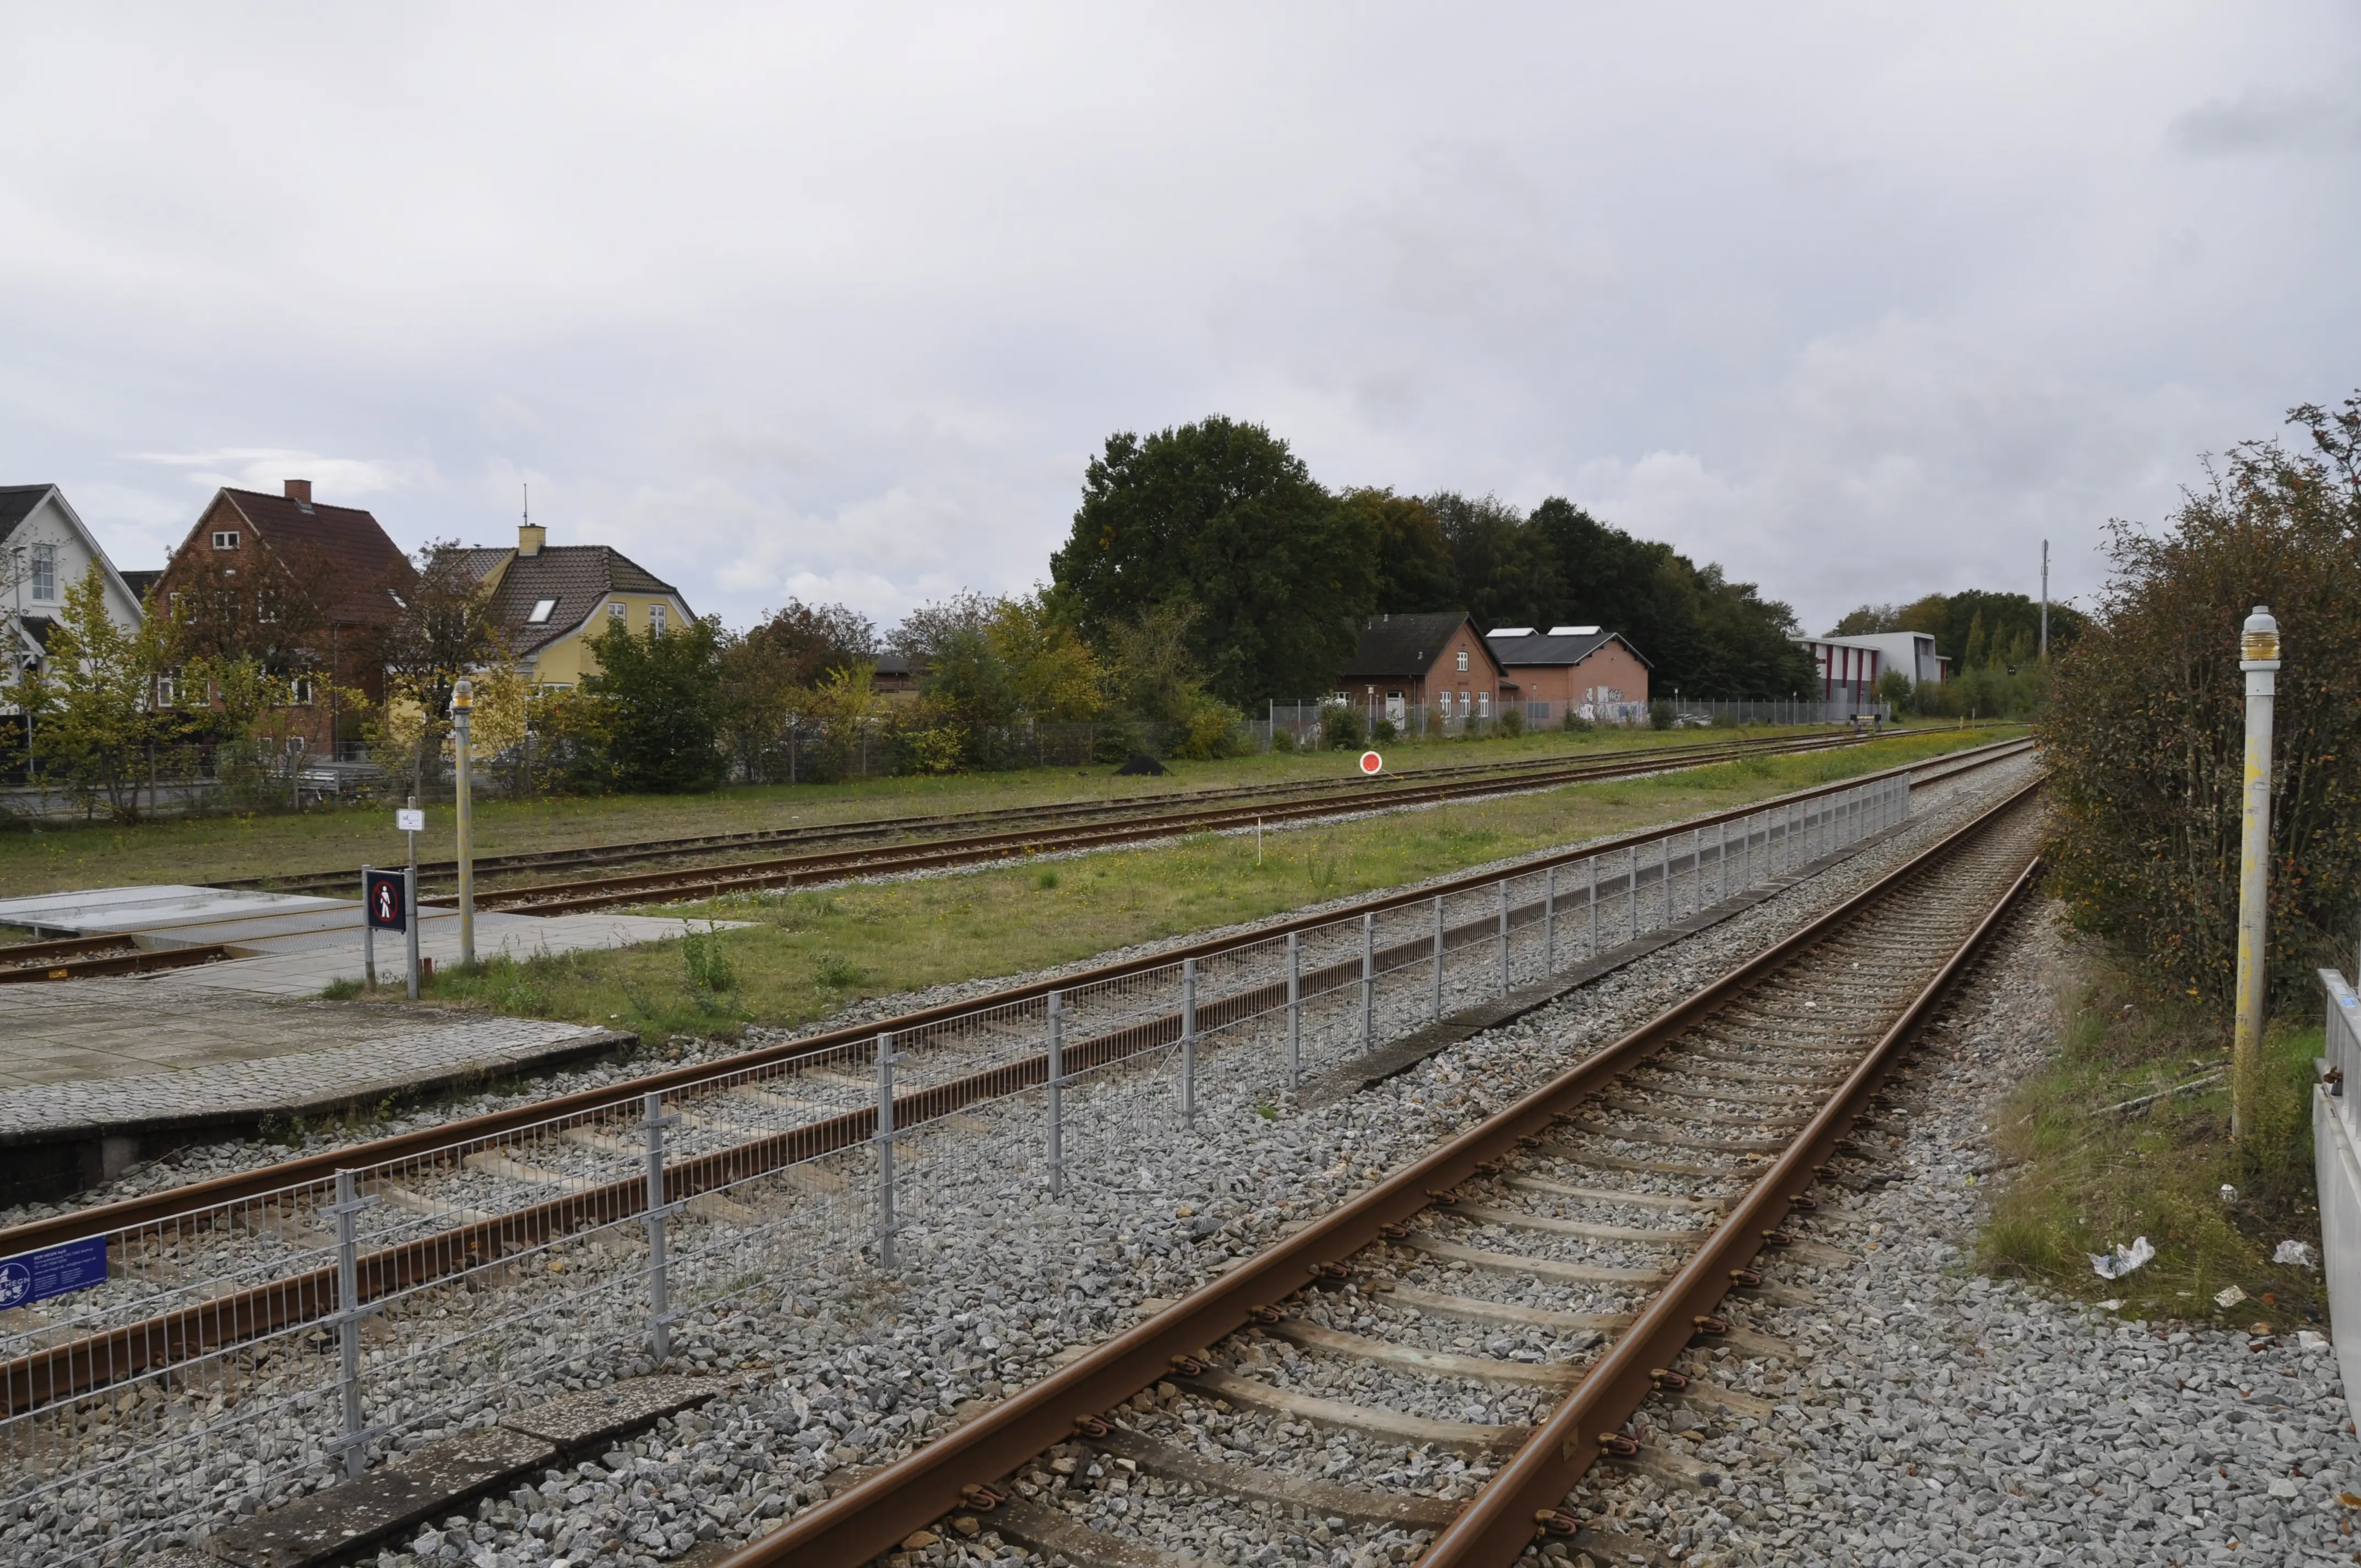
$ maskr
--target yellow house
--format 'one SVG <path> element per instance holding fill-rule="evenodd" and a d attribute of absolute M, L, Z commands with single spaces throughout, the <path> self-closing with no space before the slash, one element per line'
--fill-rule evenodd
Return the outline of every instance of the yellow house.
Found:
<path fill-rule="evenodd" d="M 598 667 L 588 642 L 618 621 L 635 633 L 651 629 L 662 632 L 694 619 L 681 593 L 609 546 L 549 546 L 543 525 L 521 525 L 516 548 L 476 547 L 467 551 L 466 567 L 490 589 L 494 617 L 509 634 L 519 672 L 528 685 L 544 689 L 569 689 Z"/>

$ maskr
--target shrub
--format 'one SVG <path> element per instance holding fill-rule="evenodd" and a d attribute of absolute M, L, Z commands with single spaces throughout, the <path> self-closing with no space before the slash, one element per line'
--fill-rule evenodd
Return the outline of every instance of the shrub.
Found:
<path fill-rule="evenodd" d="M 1503 706 L 1499 721 L 1499 731 L 1502 736 L 1510 738 L 1521 736 L 1527 728 L 1525 715 L 1521 704 L 1510 703 Z"/>
<path fill-rule="evenodd" d="M 2245 707 L 2238 648 L 2241 625 L 2254 605 L 2267 602 L 2283 630 L 2277 702 L 2268 893 L 2273 977 L 2282 995 L 2308 987 L 2312 965 L 2343 960 L 2361 878 L 2361 844 L 2351 826 L 2361 815 L 2361 395 L 2334 412 L 2299 407 L 2290 417 L 2310 433 L 2313 453 L 2291 455 L 2274 442 L 2236 446 L 2209 488 L 2191 492 L 2160 535 L 2117 524 L 2108 543 L 2114 569 L 2091 627 L 2058 661 L 2054 702 L 2037 727 L 2056 788 L 2047 856 L 2071 920 L 2107 939 L 2135 969 L 2169 990 L 2226 1003 L 2235 976 Z"/>
<path fill-rule="evenodd" d="M 1653 729 L 1660 730 L 1667 730 L 1674 728 L 1676 711 L 1674 704 L 1662 700 L 1652 703 L 1650 709 L 1650 722 Z"/>
<path fill-rule="evenodd" d="M 1587 733 L 1594 731 L 1597 728 L 1596 721 L 1583 717 L 1576 711 L 1569 709 L 1562 722 L 1562 729 L 1567 733 Z"/>
<path fill-rule="evenodd" d="M 1361 712 L 1348 705 L 1332 704 L 1322 709 L 1322 724 L 1323 738 L 1329 749 L 1343 750 L 1359 747 L 1365 742 Z"/>
<path fill-rule="evenodd" d="M 1270 736 L 1270 751 L 1275 753 L 1292 753 L 1296 749 L 1295 738 L 1291 730 L 1275 726 Z"/>
<path fill-rule="evenodd" d="M 1399 732 L 1397 727 L 1390 718 L 1381 717 L 1370 727 L 1370 740 L 1377 742 L 1389 742 L 1396 739 Z"/>

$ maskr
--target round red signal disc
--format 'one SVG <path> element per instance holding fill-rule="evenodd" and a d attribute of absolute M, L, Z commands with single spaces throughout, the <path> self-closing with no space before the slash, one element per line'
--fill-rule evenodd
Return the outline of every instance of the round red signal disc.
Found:
<path fill-rule="evenodd" d="M 1379 753 L 1374 751 L 1364 751 L 1359 760 L 1359 766 L 1362 773 L 1368 775 L 1375 775 L 1382 770 L 1382 759 Z"/>

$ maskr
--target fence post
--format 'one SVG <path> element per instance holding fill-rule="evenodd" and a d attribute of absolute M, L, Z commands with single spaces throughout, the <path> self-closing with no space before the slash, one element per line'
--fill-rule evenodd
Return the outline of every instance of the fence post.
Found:
<path fill-rule="evenodd" d="M 357 1479 L 365 1471 L 367 1437 L 359 1375 L 360 1320 L 375 1308 L 363 1309 L 358 1301 L 357 1215 L 381 1201 L 378 1196 L 357 1196 L 354 1170 L 340 1168 L 336 1172 L 336 1201 L 329 1211 L 335 1218 L 337 1233 L 337 1312 L 335 1320 L 339 1336 L 342 1436 L 327 1446 L 343 1452 L 347 1478 Z"/>
<path fill-rule="evenodd" d="M 1499 883 L 1499 909 L 1498 916 L 1500 974 L 1500 992 L 1503 996 L 1508 995 L 1511 983 L 1511 960 L 1510 929 L 1510 912 L 1509 881 L 1505 876 Z"/>
<path fill-rule="evenodd" d="M 664 1115 L 661 1091 L 644 1093 L 642 1124 L 646 1144 L 646 1210 L 649 1231 L 651 1343 L 654 1360 L 661 1365 L 669 1357 L 669 1329 L 675 1317 L 669 1308 L 665 1225 L 669 1212 L 664 1191 L 664 1129 L 677 1122 L 677 1115 Z"/>
<path fill-rule="evenodd" d="M 1639 862 L 1640 846 L 1635 843 L 1629 851 L 1627 914 L 1628 923 L 1628 940 L 1636 941 L 1639 934 L 1639 907 L 1637 874 Z"/>
<path fill-rule="evenodd" d="M 1196 1112 L 1196 1066 L 1197 1062 L 1196 995 L 1197 966 L 1195 958 L 1185 959 L 1182 968 L 1182 1108 L 1183 1126 L 1193 1130 Z"/>
<path fill-rule="evenodd" d="M 1365 912 L 1362 922 L 1364 938 L 1361 979 L 1361 1028 L 1362 1047 L 1365 1053 L 1374 1047 L 1373 1003 L 1374 1000 L 1374 912 Z"/>
<path fill-rule="evenodd" d="M 1664 927 L 1669 927 L 1673 921 L 1673 896 L 1670 869 L 1670 834 L 1659 839 L 1660 859 L 1660 877 Z"/>
<path fill-rule="evenodd" d="M 1587 870 L 1588 916 L 1588 948 L 1587 957 L 1592 959 L 1598 959 L 1599 948 L 1598 921 L 1598 857 L 1594 855 L 1587 858 Z"/>
<path fill-rule="evenodd" d="M 1727 878 L 1728 824 L 1726 820 L 1718 824 L 1717 872 L 1716 885 L 1717 902 L 1727 900 L 1730 893 Z"/>
<path fill-rule="evenodd" d="M 1556 866 L 1554 862 L 1545 871 L 1544 901 L 1544 958 L 1543 971 L 1545 976 L 1554 973 L 1554 917 Z"/>
<path fill-rule="evenodd" d="M 1062 992 L 1054 989 L 1048 993 L 1046 1015 L 1047 1039 L 1047 1159 L 1050 1195 L 1061 1197 L 1064 1190 L 1062 1138 L 1062 1092 L 1064 1082 L 1062 1050 Z"/>
<path fill-rule="evenodd" d="M 877 1036 L 877 1143 L 879 1166 L 877 1239 L 881 1268 L 891 1270 L 898 1267 L 895 1236 L 897 1229 L 894 1137 L 893 1068 L 896 1059 L 892 1031 Z"/>
<path fill-rule="evenodd" d="M 1290 930 L 1287 938 L 1288 964 L 1287 989 L 1287 1071 L 1289 1087 L 1291 1091 L 1300 1086 L 1301 1068 L 1300 1036 L 1301 1007 L 1301 958 L 1300 933 Z"/>
<path fill-rule="evenodd" d="M 1444 921 L 1444 898 L 1439 894 L 1433 899 L 1433 1010 L 1434 1019 L 1439 1022 L 1443 1015 L 1445 926 Z"/>

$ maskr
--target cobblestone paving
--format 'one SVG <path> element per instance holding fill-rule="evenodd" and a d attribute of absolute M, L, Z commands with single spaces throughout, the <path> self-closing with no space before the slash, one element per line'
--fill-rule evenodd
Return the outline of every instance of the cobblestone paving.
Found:
<path fill-rule="evenodd" d="M 376 1099 L 426 1081 L 508 1071 L 609 1038 L 607 1031 L 542 1020 L 470 1016 L 367 1004 L 261 1001 L 167 975 L 11 988 L 0 1030 L 0 1141 L 209 1117 L 230 1117 Z"/>

